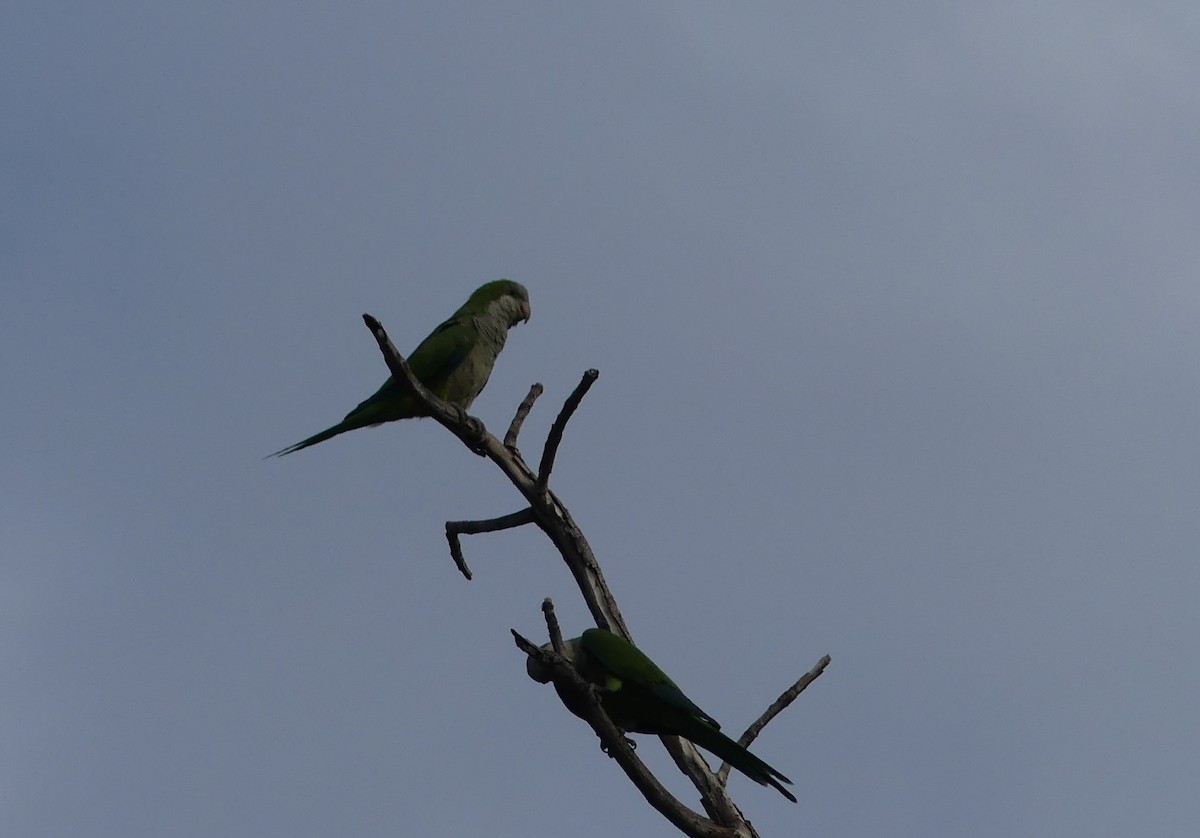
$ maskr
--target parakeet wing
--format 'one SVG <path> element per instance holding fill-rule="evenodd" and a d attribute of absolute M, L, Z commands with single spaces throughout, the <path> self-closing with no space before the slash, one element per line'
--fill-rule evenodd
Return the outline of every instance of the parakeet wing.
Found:
<path fill-rule="evenodd" d="M 719 724 L 690 700 L 664 672 L 646 655 L 622 637 L 613 633 L 597 629 L 590 629 L 584 632 L 580 640 L 586 653 L 591 656 L 620 680 L 640 686 L 656 698 L 688 714 L 693 715 L 715 729 L 720 729 Z"/>
<path fill-rule="evenodd" d="M 468 356 L 477 343 L 478 333 L 459 318 L 452 318 L 439 325 L 413 352 L 410 359 L 410 365 L 418 378 L 429 389 L 437 392 L 446 379 Z"/>
<path fill-rule="evenodd" d="M 415 376 L 431 391 L 442 397 L 447 379 L 469 354 L 477 339 L 477 333 L 456 318 L 451 318 L 440 325 L 414 350 L 408 360 Z M 365 425 L 382 423 L 397 418 L 397 401 L 405 395 L 404 388 L 390 376 L 381 387 L 347 414 L 346 419 Z M 409 399 L 402 399 L 406 406 Z"/>

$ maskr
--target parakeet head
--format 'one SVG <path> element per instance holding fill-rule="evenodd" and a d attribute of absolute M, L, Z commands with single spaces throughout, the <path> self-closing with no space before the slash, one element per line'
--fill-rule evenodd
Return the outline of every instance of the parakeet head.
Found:
<path fill-rule="evenodd" d="M 531 311 L 528 290 L 520 283 L 506 279 L 499 279 L 484 284 L 474 292 L 460 311 L 473 316 L 497 314 L 510 327 L 515 326 L 518 322 L 530 320 Z"/>
<path fill-rule="evenodd" d="M 549 683 L 553 676 L 553 669 L 538 659 L 530 655 L 527 659 L 527 673 L 530 678 L 540 683 Z M 564 641 L 564 656 L 574 663 L 579 645 L 580 638 L 573 639 Z M 541 646 L 544 651 L 553 651 L 552 644 L 548 643 Z"/>

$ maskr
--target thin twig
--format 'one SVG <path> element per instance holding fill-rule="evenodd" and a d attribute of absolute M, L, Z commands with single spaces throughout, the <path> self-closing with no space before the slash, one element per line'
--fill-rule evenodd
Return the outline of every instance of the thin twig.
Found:
<path fill-rule="evenodd" d="M 816 678 L 820 676 L 831 662 L 831 658 L 828 654 L 823 656 L 811 670 L 803 675 L 790 687 L 782 693 L 779 697 L 740 737 L 739 742 L 743 747 L 748 747 L 768 723 L 791 704 Z"/>
<path fill-rule="evenodd" d="M 592 385 L 598 379 L 599 371 L 593 368 L 586 371 L 578 385 L 568 398 L 551 428 L 547 438 L 539 465 L 536 488 L 539 493 L 545 493 L 554 461 L 567 423 Z"/>
<path fill-rule="evenodd" d="M 466 563 L 458 534 L 450 530 L 447 525 L 446 534 L 452 558 L 458 568 L 467 580 L 471 581 L 473 577 L 472 573 Z"/>
<path fill-rule="evenodd" d="M 521 402 L 506 434 L 502 444 L 509 449 L 516 449 L 517 438 L 524 421 L 527 417 L 534 403 L 544 390 L 542 383 L 533 383 L 525 399 Z"/>
<path fill-rule="evenodd" d="M 831 662 L 831 657 L 825 654 L 813 668 L 798 679 L 795 683 L 782 693 L 754 723 L 750 725 L 738 740 L 738 744 L 745 748 L 749 746 L 769 722 L 785 709 L 819 676 Z M 716 774 L 723 784 L 727 781 L 731 766 L 727 763 L 723 763 Z"/>
<path fill-rule="evenodd" d="M 542 606 L 542 611 L 546 620 L 548 632 L 551 641 L 552 647 L 557 654 L 562 655 L 566 654 L 561 629 L 556 616 L 553 603 L 550 597 L 544 599 Z"/>
<path fill-rule="evenodd" d="M 475 534 L 499 531 L 535 522 L 535 516 L 531 507 L 517 512 L 491 519 L 479 520 L 447 521 L 445 525 L 445 531 L 452 557 L 460 571 L 468 580 L 472 580 L 472 574 L 466 564 L 459 537 L 460 534 Z"/>

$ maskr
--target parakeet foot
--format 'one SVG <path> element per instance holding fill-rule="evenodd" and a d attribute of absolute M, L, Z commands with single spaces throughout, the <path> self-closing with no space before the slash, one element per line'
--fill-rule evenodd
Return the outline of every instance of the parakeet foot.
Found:
<path fill-rule="evenodd" d="M 625 742 L 631 750 L 636 750 L 637 746 L 637 742 L 628 737 L 624 737 Z M 602 752 L 611 757 L 614 757 L 605 743 L 601 742 L 601 748 Z"/>
<path fill-rule="evenodd" d="M 485 455 L 484 443 L 486 438 L 486 429 L 481 420 L 468 414 L 461 406 L 454 405 L 458 415 L 458 421 L 466 426 L 466 431 L 464 435 L 464 439 L 475 453 L 481 456 Z"/>

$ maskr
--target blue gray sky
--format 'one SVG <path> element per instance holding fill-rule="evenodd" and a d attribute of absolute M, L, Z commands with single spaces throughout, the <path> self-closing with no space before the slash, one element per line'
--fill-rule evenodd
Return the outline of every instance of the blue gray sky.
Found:
<path fill-rule="evenodd" d="M 534 318 L 516 330 L 474 412 L 499 432 L 533 380 L 548 387 L 523 433 L 531 460 L 560 402 L 589 366 L 602 375 L 568 431 L 553 484 L 589 536 L 638 641 L 707 712 L 737 732 L 825 652 L 833 665 L 754 747 L 797 783 L 798 806 L 735 775 L 734 794 L 763 836 L 1180 836 L 1200 823 L 1198 419 L 1200 10 L 1187 3 L 986 2 L 969 4 L 439 3 L 8 3 L 1 28 L 0 415 L 0 743 L 0 833 L 24 838 L 133 836 L 674 835 L 547 689 L 528 680 L 507 629 L 544 637 L 539 602 L 552 595 L 567 630 L 583 629 L 587 616 L 558 557 L 534 530 L 468 538 L 474 583 L 457 576 L 444 547 L 443 521 L 514 512 L 520 500 L 497 472 L 428 420 L 356 432 L 280 461 L 260 457 L 335 422 L 387 375 L 359 314 L 373 312 L 407 351 L 486 279 L 512 276 L 530 287 Z M 640 751 L 688 803 L 695 795 L 650 740 Z"/>

